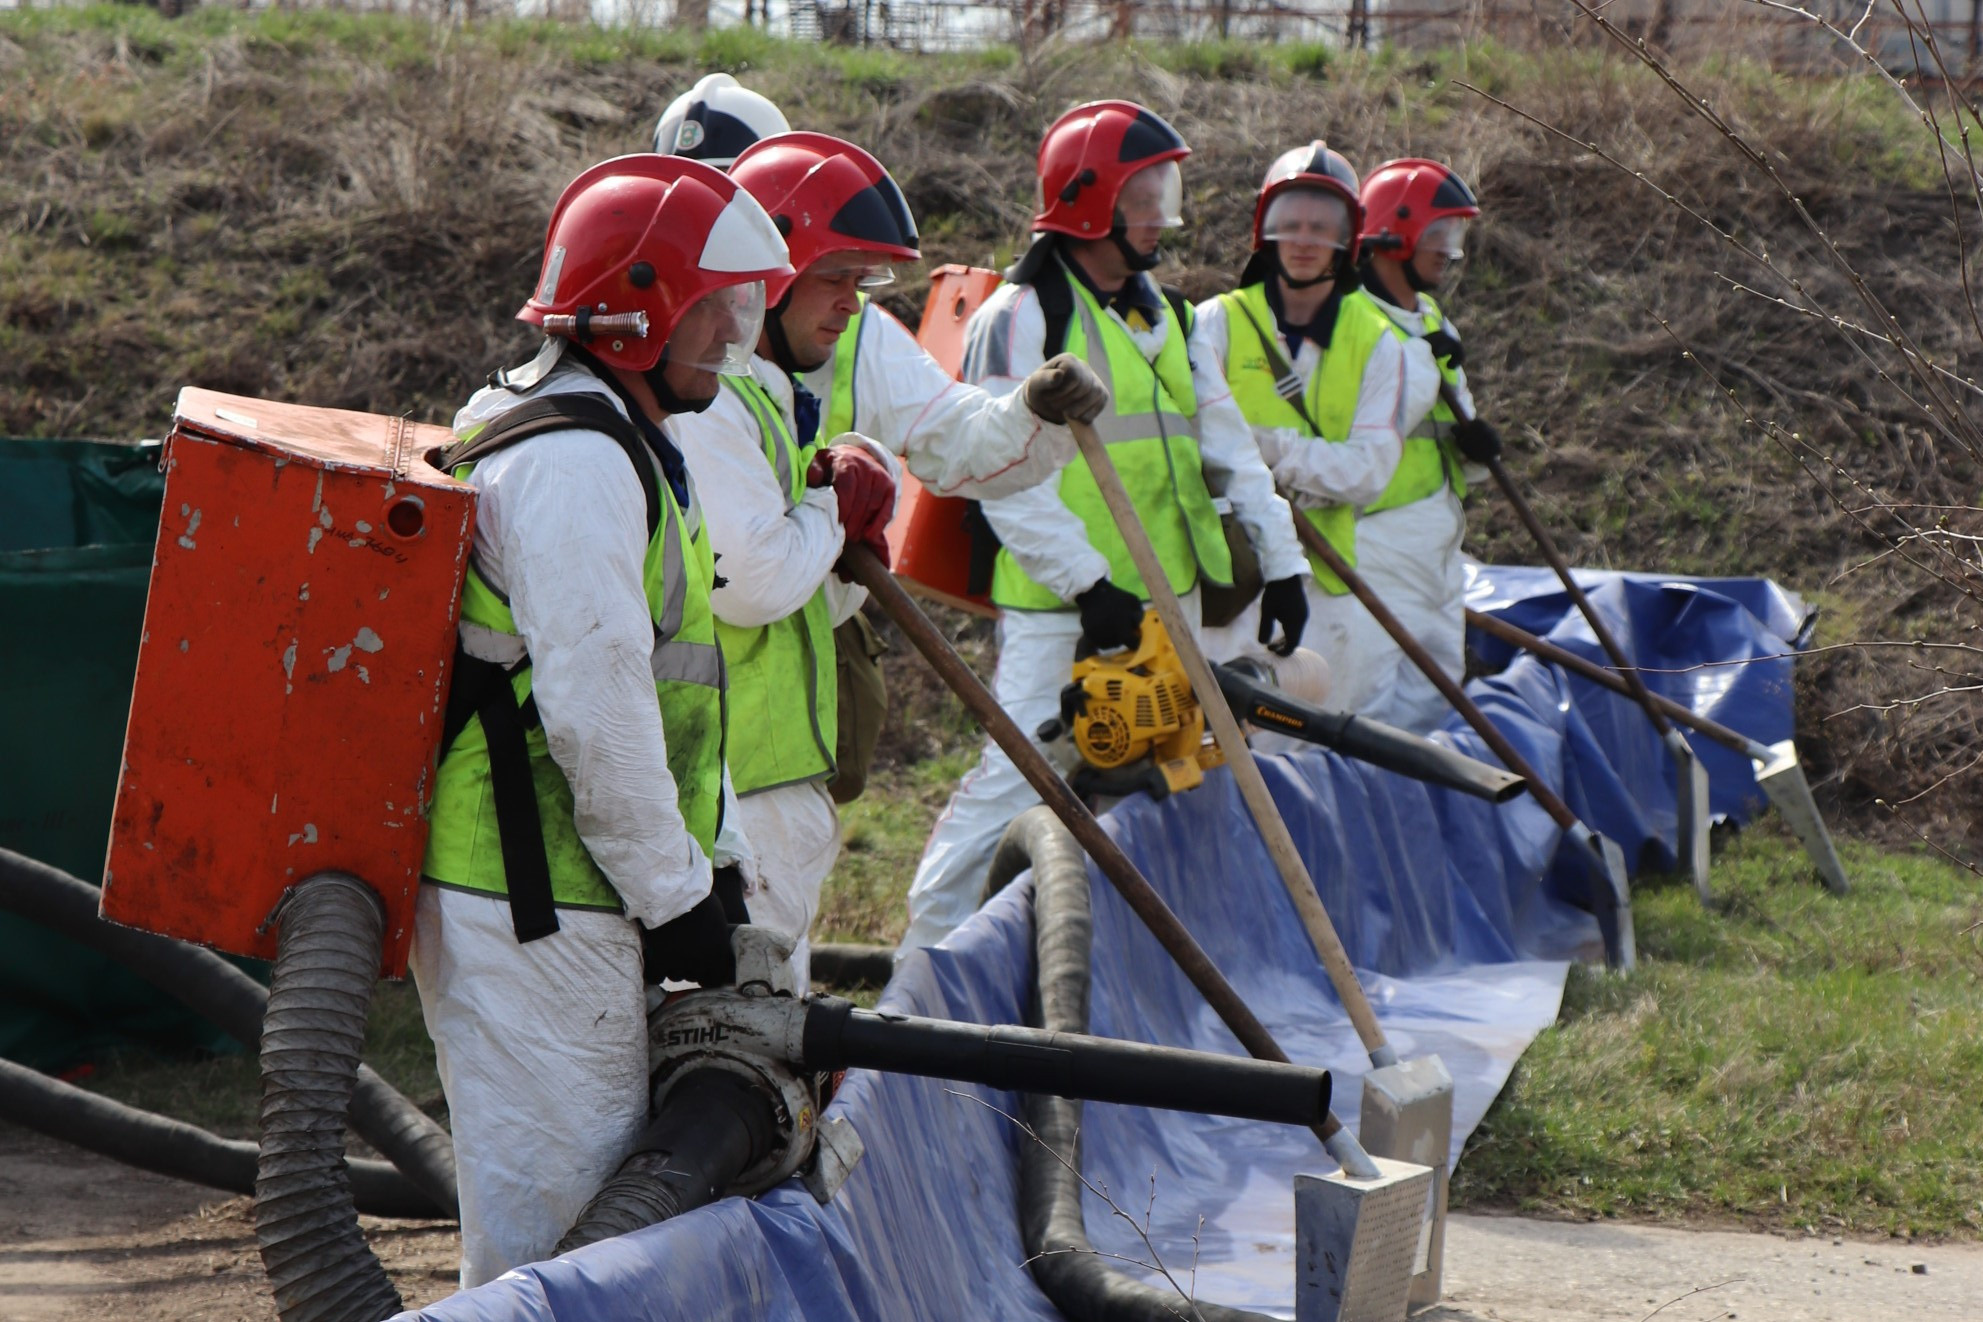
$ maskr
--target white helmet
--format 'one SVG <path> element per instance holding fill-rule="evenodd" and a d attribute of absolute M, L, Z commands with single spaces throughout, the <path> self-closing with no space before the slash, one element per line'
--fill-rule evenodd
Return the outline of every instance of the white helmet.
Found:
<path fill-rule="evenodd" d="M 743 87 L 729 74 L 715 73 L 702 78 L 694 87 L 671 103 L 659 120 L 654 135 L 654 152 L 685 157 L 725 169 L 747 148 L 760 139 L 791 131 L 784 114 L 767 98 Z"/>

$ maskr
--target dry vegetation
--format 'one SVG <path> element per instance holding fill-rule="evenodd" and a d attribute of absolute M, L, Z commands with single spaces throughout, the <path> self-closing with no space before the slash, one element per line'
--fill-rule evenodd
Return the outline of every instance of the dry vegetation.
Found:
<path fill-rule="evenodd" d="M 1479 391 L 1571 555 L 1582 563 L 1694 573 L 1767 573 L 1826 609 L 1820 641 L 1923 638 L 1975 642 L 1975 598 L 1892 554 L 1893 519 L 1857 520 L 1842 507 L 1905 501 L 1919 526 L 1976 503 L 1978 463 L 1937 435 L 1881 371 L 1895 356 L 1740 288 L 1794 295 L 1627 171 L 1635 169 L 1797 277 L 1824 306 L 1861 313 L 1785 198 L 1647 71 L 1600 46 L 1541 55 L 1481 48 L 1440 57 L 1340 60 L 1312 47 L 1083 48 L 936 58 L 792 47 L 737 33 L 629 35 L 504 23 L 463 28 L 333 14 L 196 14 L 174 26 L 142 11 L 85 10 L 0 17 L 0 402 L 0 432 L 134 436 L 160 432 L 181 383 L 443 420 L 490 368 L 527 351 L 509 317 L 534 277 L 544 216 L 562 182 L 593 159 L 642 147 L 660 106 L 702 70 L 728 67 L 785 105 L 793 122 L 861 140 L 892 166 L 922 221 L 931 262 L 1007 259 L 1029 214 L 1031 150 L 1045 121 L 1078 99 L 1131 94 L 1170 116 L 1196 148 L 1177 279 L 1195 296 L 1215 291 L 1239 263 L 1257 175 L 1279 149 L 1322 135 L 1365 167 L 1404 153 L 1445 157 L 1475 183 L 1487 209 L 1472 267 L 1455 303 Z M 1682 71 L 1778 169 L 1818 222 L 1937 361 L 1968 377 L 1983 346 L 1963 298 L 1958 233 L 1933 140 L 1872 77 L 1791 80 L 1730 62 Z M 1799 668 L 1808 756 L 1825 795 L 1870 830 L 1889 822 L 1868 804 L 1925 790 L 1983 753 L 1974 704 L 1960 698 L 1883 712 L 1861 710 L 1949 683 L 1903 652 L 1824 652 Z M 1976 843 L 1975 793 L 1958 779 L 1904 810 L 1944 841 Z M 1474 552 L 1530 559 L 1511 518 L 1490 498 L 1477 502 Z M 1803 457 L 1743 422 L 1744 409 L 1779 421 L 1816 447 Z M 1457 84 L 1472 83 L 1563 131 L 1559 137 Z M 922 289 L 910 282 L 888 301 L 913 321 Z M 1701 369 L 1739 393 L 1733 408 Z"/>

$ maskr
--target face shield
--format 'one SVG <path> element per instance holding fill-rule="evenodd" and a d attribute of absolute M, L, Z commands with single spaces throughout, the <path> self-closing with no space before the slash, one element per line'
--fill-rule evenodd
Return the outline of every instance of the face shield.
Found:
<path fill-rule="evenodd" d="M 1449 289 L 1458 279 L 1465 259 L 1464 240 L 1467 221 L 1462 217 L 1442 217 L 1427 225 L 1420 237 L 1410 264 L 1410 273 L 1427 289 Z"/>
<path fill-rule="evenodd" d="M 765 286 L 761 280 L 716 289 L 695 302 L 682 317 L 664 347 L 662 365 L 732 375 L 745 373 L 758 343 L 765 312 Z"/>
<path fill-rule="evenodd" d="M 851 280 L 854 287 L 861 290 L 873 290 L 893 284 L 897 277 L 896 268 L 902 259 L 884 257 L 879 254 L 853 251 L 826 254 L 808 267 L 805 274 L 835 285 Z"/>
<path fill-rule="evenodd" d="M 1182 226 L 1182 173 L 1176 160 L 1167 160 L 1140 170 L 1125 180 L 1117 200 L 1115 215 L 1117 225 L 1126 229 L 1153 226 L 1164 230 Z"/>
<path fill-rule="evenodd" d="M 1284 248 L 1293 247 L 1323 251 L 1330 255 L 1345 250 L 1349 243 L 1349 208 L 1341 197 L 1313 188 L 1296 188 L 1281 192 L 1270 203 L 1262 220 L 1261 241 L 1280 243 Z"/>

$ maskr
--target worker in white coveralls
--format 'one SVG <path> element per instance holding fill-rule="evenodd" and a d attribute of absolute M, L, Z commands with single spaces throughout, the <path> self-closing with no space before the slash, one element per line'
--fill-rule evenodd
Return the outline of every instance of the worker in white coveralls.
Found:
<path fill-rule="evenodd" d="M 1359 561 L 1358 509 L 1386 493 L 1399 471 L 1405 415 L 1431 406 L 1431 371 L 1408 372 L 1406 348 L 1376 305 L 1357 291 L 1355 257 L 1361 217 L 1358 178 L 1346 158 L 1318 141 L 1282 154 L 1270 167 L 1255 201 L 1252 255 L 1235 289 L 1198 306 L 1199 323 L 1217 368 L 1223 373 L 1275 480 L 1304 517 L 1353 565 Z M 1366 712 L 1386 701 L 1399 651 L 1337 576 L 1311 558 L 1307 645 L 1330 666 L 1329 707 Z M 1255 639 L 1257 603 L 1209 638 L 1214 654 L 1241 654 Z"/>
<path fill-rule="evenodd" d="M 1363 288 L 1406 339 L 1431 393 L 1427 408 L 1408 413 L 1404 454 L 1396 478 L 1379 499 L 1365 506 L 1356 528 L 1361 571 L 1372 587 L 1452 678 L 1463 678 L 1465 665 L 1464 570 L 1461 555 L 1468 462 L 1481 464 L 1501 453 L 1501 441 L 1491 425 L 1473 417 L 1459 340 L 1431 292 L 1453 281 L 1463 257 L 1466 224 L 1480 213 L 1477 201 L 1465 183 L 1443 164 L 1407 158 L 1380 165 L 1362 185 Z M 1364 709 L 1377 718 L 1421 732 L 1437 727 L 1448 715 L 1447 703 L 1414 664 L 1392 647 L 1386 673 L 1376 678 L 1385 696 Z M 1437 393 L 1442 379 L 1461 401 L 1467 420 L 1459 420 Z"/>
<path fill-rule="evenodd" d="M 713 887 L 712 864 L 746 859 L 739 841 L 725 839 L 723 666 L 710 599 L 715 573 L 703 506 L 666 428 L 715 399 L 721 372 L 743 370 L 761 327 L 765 282 L 790 278 L 785 245 L 763 208 L 716 169 L 682 159 L 640 154 L 604 162 L 575 178 L 555 204 L 536 291 L 517 317 L 546 331 L 544 351 L 477 393 L 457 415 L 451 460 L 479 496 L 444 747 L 437 775 L 411 960 L 451 1117 L 459 1180 L 464 1288 L 549 1255 L 587 1201 L 627 1156 L 649 1115 L 646 983 L 671 978 L 717 986 L 734 978 L 728 927 L 743 915 Z"/>
<path fill-rule="evenodd" d="M 727 170 L 739 154 L 759 139 L 788 131 L 790 127 L 783 113 L 767 98 L 742 86 L 727 73 L 713 73 L 702 78 L 688 91 L 671 102 L 657 122 L 653 140 L 656 153 L 684 156 Z"/>
<path fill-rule="evenodd" d="M 1256 639 L 1284 655 L 1300 644 L 1307 615 L 1307 565 L 1283 503 L 1187 303 L 1151 280 L 1164 230 L 1181 224 L 1181 161 L 1190 150 L 1170 124 L 1134 103 L 1107 100 L 1077 107 L 1048 128 L 1038 154 L 1039 199 L 1034 244 L 968 324 L 964 375 L 996 394 L 1012 390 L 1043 360 L 1063 350 L 1082 356 L 1110 388 L 1113 404 L 1095 423 L 1188 615 L 1197 616 L 1199 582 L 1229 583 L 1230 555 L 1208 482 L 1220 487 L 1257 552 L 1265 581 Z M 1117 649 L 1137 641 L 1147 593 L 1085 461 L 1076 459 L 1058 480 L 981 506 L 1000 543 L 990 594 L 1002 611 L 994 694 L 1023 731 L 1055 715 L 1078 648 Z M 977 908 L 991 855 L 1008 822 L 1038 800 L 1008 757 L 990 744 L 935 826 L 911 888 L 906 948 L 938 941 Z"/>
<path fill-rule="evenodd" d="M 886 560 L 885 528 L 893 511 L 897 452 L 925 484 L 947 494 L 991 496 L 1047 481 L 1075 450 L 1062 419 L 1097 415 L 1107 396 L 1091 371 L 1071 356 L 1039 368 L 1021 391 L 999 399 L 951 380 L 891 315 L 866 303 L 866 292 L 890 282 L 894 266 L 919 260 L 918 234 L 899 188 L 875 158 L 857 146 L 820 133 L 788 133 L 759 141 L 735 161 L 730 177 L 763 204 L 787 239 L 797 278 L 770 291 L 773 304 L 748 375 L 727 377 L 723 394 L 707 413 L 678 422 L 684 451 L 703 488 L 724 493 L 708 514 L 722 581 L 712 596 L 731 677 L 731 760 L 741 817 L 760 864 L 748 902 L 753 922 L 796 937 L 795 971 L 806 980 L 805 938 L 840 846 L 838 812 L 827 790 L 836 750 L 835 629 L 866 596 L 832 575 L 844 545 L 867 544 Z M 830 478 L 839 497 L 816 488 Z"/>

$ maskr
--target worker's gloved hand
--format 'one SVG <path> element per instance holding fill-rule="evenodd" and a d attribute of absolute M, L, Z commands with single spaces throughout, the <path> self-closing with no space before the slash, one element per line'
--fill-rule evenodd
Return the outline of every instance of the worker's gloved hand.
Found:
<path fill-rule="evenodd" d="M 1464 354 L 1461 342 L 1443 327 L 1429 332 L 1423 337 L 1435 358 L 1452 367 L 1464 367 Z"/>
<path fill-rule="evenodd" d="M 1071 419 L 1090 424 L 1109 403 L 1108 390 L 1094 372 L 1082 359 L 1063 351 L 1029 373 L 1024 383 L 1024 399 L 1029 409 L 1041 420 L 1051 424 L 1063 424 Z"/>
<path fill-rule="evenodd" d="M 713 888 L 694 908 L 656 928 L 641 927 L 645 983 L 655 986 L 666 980 L 694 982 L 706 988 L 735 984 L 735 962 L 731 942 L 731 926 L 720 897 Z"/>
<path fill-rule="evenodd" d="M 1453 429 L 1454 441 L 1463 456 L 1471 462 L 1485 464 L 1500 457 L 1503 449 L 1501 440 L 1494 428 L 1482 419 L 1476 417 L 1457 421 Z"/>
<path fill-rule="evenodd" d="M 745 901 L 746 886 L 742 869 L 737 864 L 715 867 L 712 878 L 712 893 L 717 899 L 727 922 L 732 925 L 747 925 L 751 921 Z"/>
<path fill-rule="evenodd" d="M 862 446 L 849 444 L 825 447 L 816 454 L 808 471 L 808 486 L 832 486 L 847 545 L 867 545 L 886 565 L 889 559 L 885 531 L 893 515 L 896 497 L 896 485 L 885 464 Z"/>
<path fill-rule="evenodd" d="M 1139 641 L 1144 609 L 1140 599 L 1104 577 L 1075 598 L 1080 614 L 1083 648 L 1088 651 L 1099 652 L 1134 647 Z"/>
<path fill-rule="evenodd" d="M 1300 644 L 1309 613 L 1303 576 L 1297 575 L 1268 582 L 1262 588 L 1258 642 L 1276 655 L 1285 657 L 1291 655 Z M 1281 627 L 1282 637 L 1279 643 L 1269 642 L 1277 622 Z"/>

